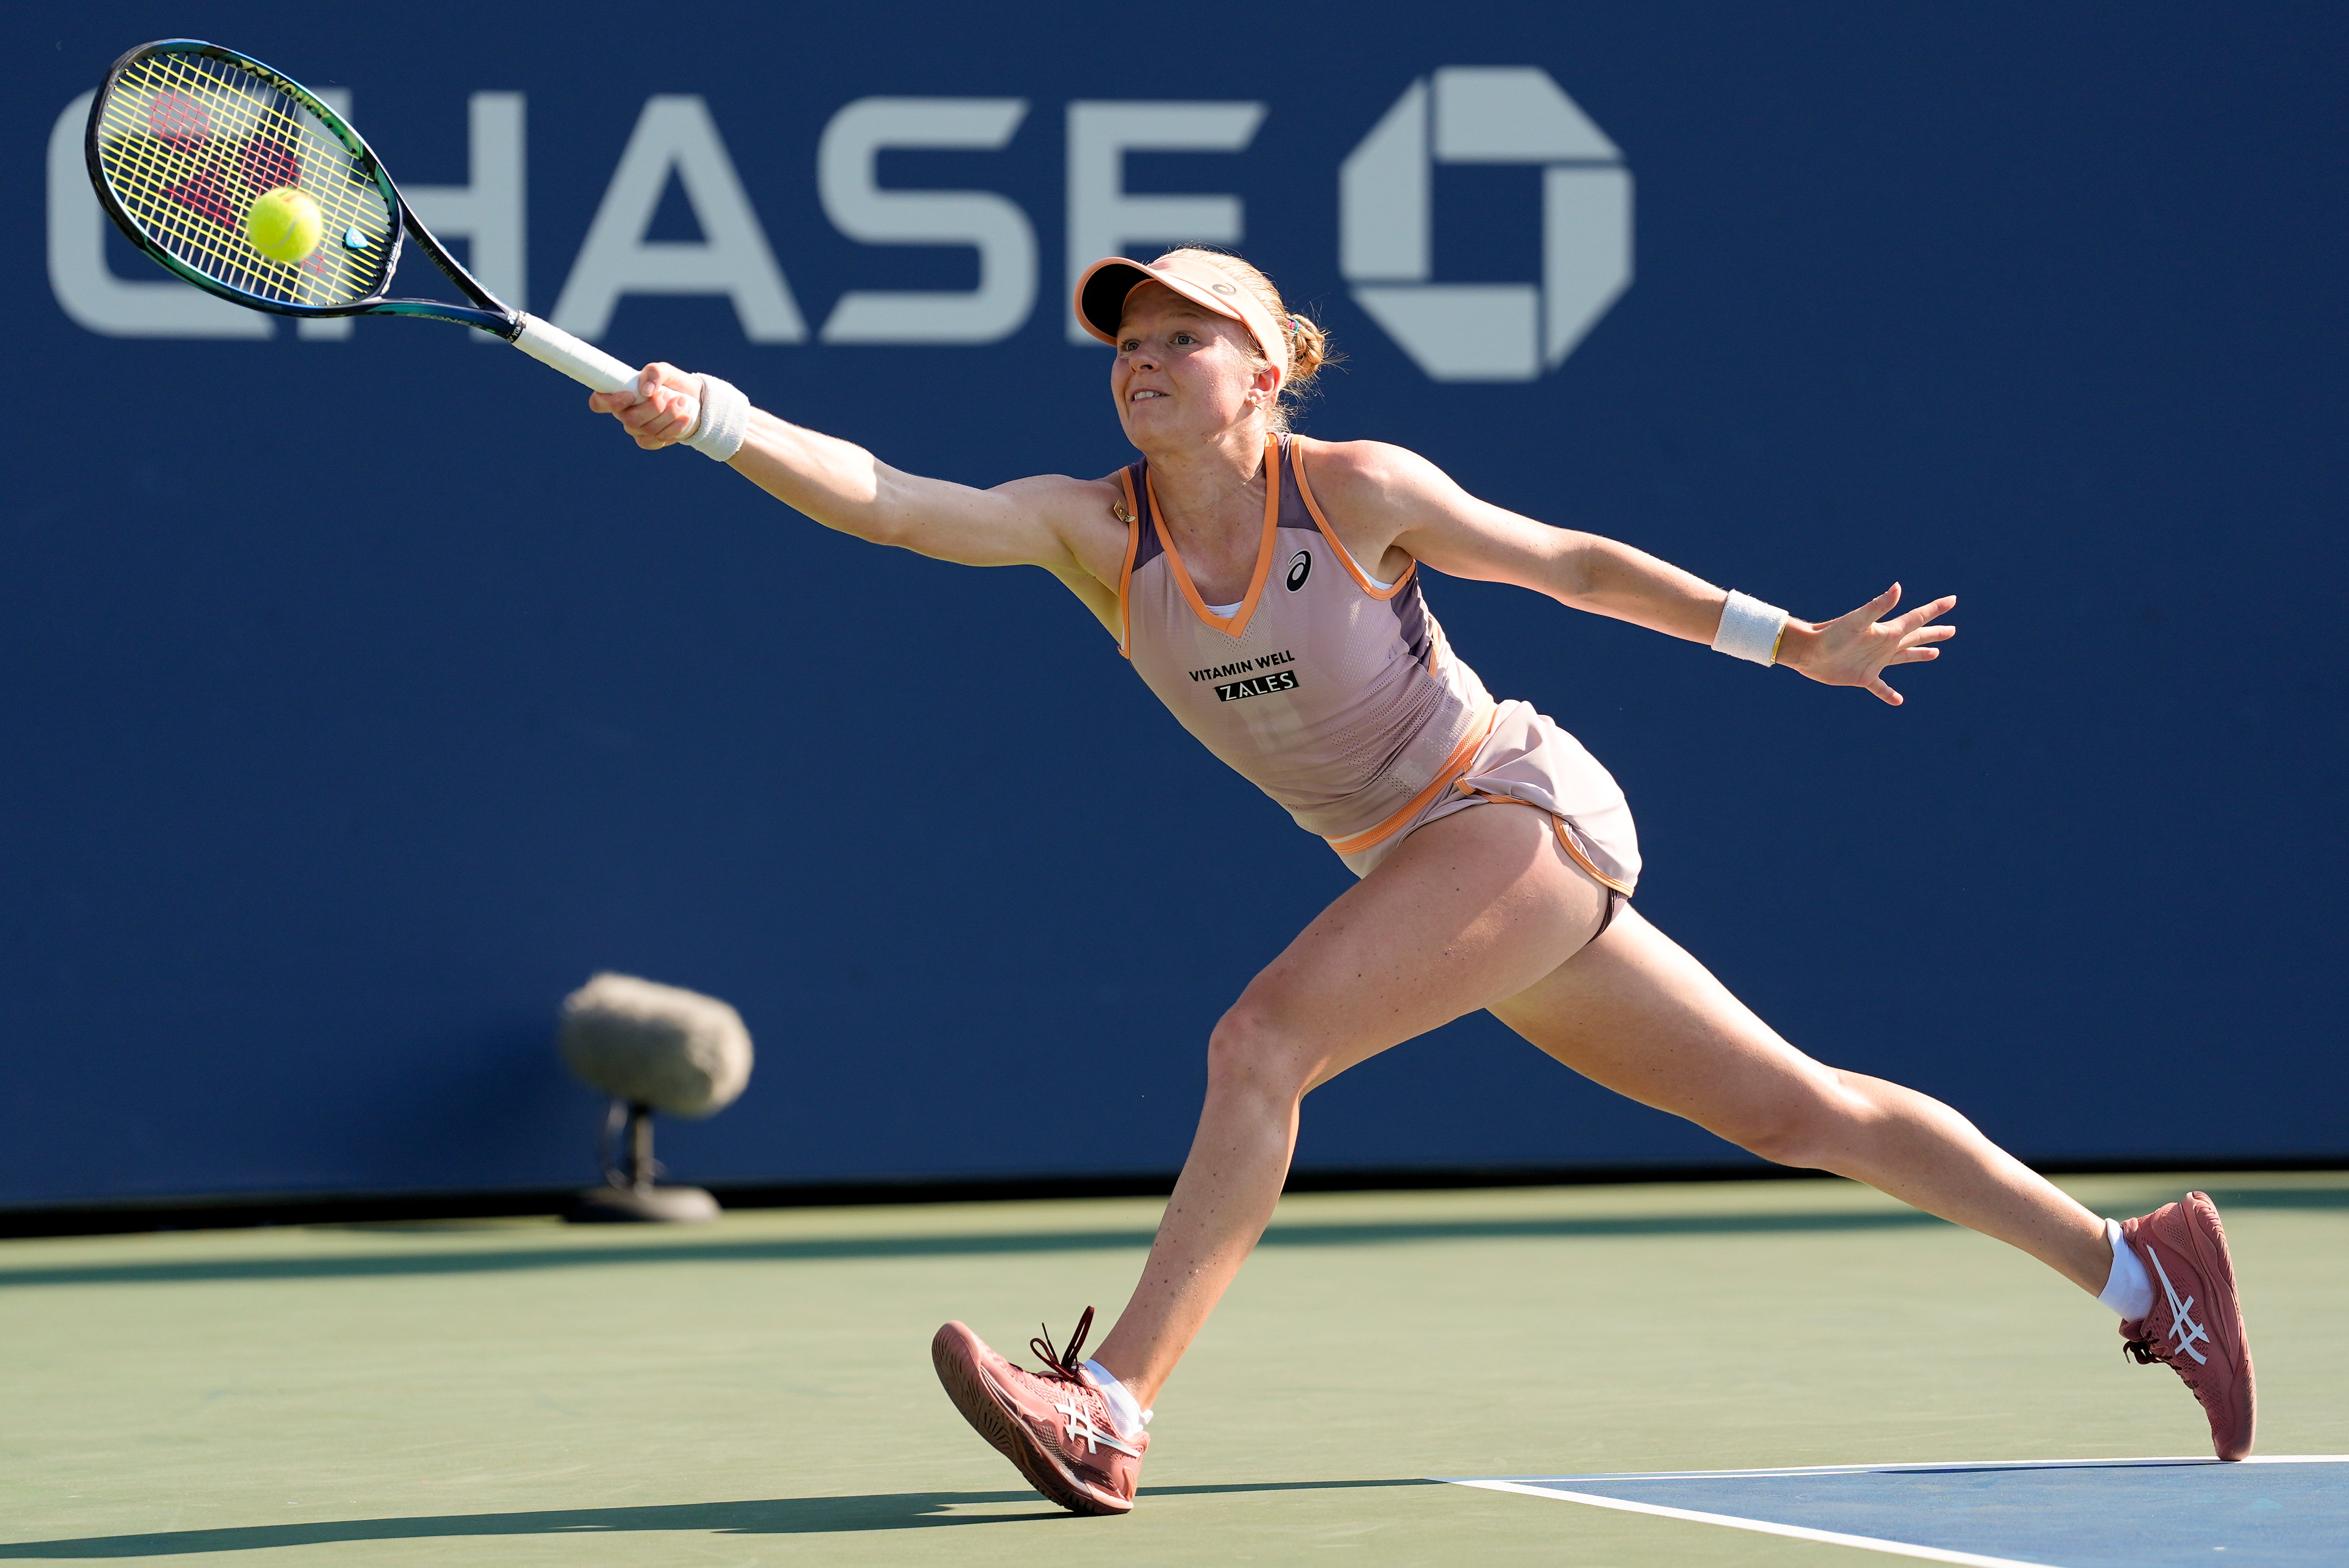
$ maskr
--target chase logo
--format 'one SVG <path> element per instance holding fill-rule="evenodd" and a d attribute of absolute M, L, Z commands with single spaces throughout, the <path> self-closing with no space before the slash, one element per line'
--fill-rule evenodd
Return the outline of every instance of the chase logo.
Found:
<path fill-rule="evenodd" d="M 613 167 L 583 167 L 574 148 L 543 171 L 528 166 L 527 109 L 523 91 L 475 91 L 466 99 L 467 183 L 402 186 L 409 205 L 443 239 L 463 242 L 470 268 L 517 308 L 543 302 L 546 253 L 531 249 L 527 195 L 548 177 L 604 194 L 565 264 L 547 314 L 554 325 L 593 342 L 605 337 L 623 299 L 651 295 L 724 297 L 750 345 L 971 346 L 1006 341 L 1049 306 L 1071 344 L 1098 348 L 1045 275 L 1037 213 L 997 187 L 1045 161 L 1057 171 L 1069 287 L 1095 258 L 1180 242 L 1247 246 L 1257 235 L 1245 202 L 1230 191 L 1139 191 L 1125 185 L 1128 154 L 1246 155 L 1272 106 L 1263 101 L 1067 101 L 1058 137 L 1030 129 L 1030 99 L 874 96 L 842 104 L 814 140 L 812 191 L 754 191 L 738 170 L 709 100 L 696 93 L 649 96 Z M 1340 171 L 1339 270 L 1354 300 L 1434 381 L 1530 382 L 1561 363 L 1630 281 L 1631 180 L 1617 149 L 1540 67 L 1444 66 L 1413 82 L 1347 157 Z M 47 262 L 52 292 L 67 317 L 90 332 L 115 337 L 270 339 L 275 321 L 191 289 L 128 255 L 119 276 L 108 256 L 112 227 L 90 190 L 83 148 L 89 92 L 64 105 L 48 139 Z M 1538 280 L 1449 284 L 1434 278 L 1432 196 L 1439 165 L 1530 165 L 1538 170 L 1542 242 Z M 945 289 L 872 288 L 852 265 L 826 307 L 804 311 L 760 203 L 813 200 L 852 246 L 967 255 L 976 286 Z M 933 190 L 882 184 L 883 159 L 924 150 L 970 157 L 975 190 Z M 699 239 L 655 238 L 655 218 L 672 189 L 681 195 Z M 348 338 L 351 318 L 299 320 L 292 335 L 305 341 Z M 347 115 L 352 95 L 339 87 L 323 95 Z M 1291 275 L 1292 291 L 1310 294 L 1312 278 Z M 1255 216 L 1277 225 L 1285 207 Z"/>
<path fill-rule="evenodd" d="M 1631 277 L 1631 180 L 1617 149 L 1540 67 L 1445 67 L 1412 85 L 1345 160 L 1340 176 L 1340 268 L 1357 302 L 1432 379 L 1451 382 L 1526 381 L 1557 366 L 1627 286 Z M 1435 164 L 1540 164 L 1542 169 L 1543 262 L 1539 284 L 1444 284 L 1432 280 L 1431 184 Z"/>

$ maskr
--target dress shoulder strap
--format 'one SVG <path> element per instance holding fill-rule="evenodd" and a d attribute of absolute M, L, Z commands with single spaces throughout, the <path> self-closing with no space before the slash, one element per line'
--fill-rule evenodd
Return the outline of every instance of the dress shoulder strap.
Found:
<path fill-rule="evenodd" d="M 1291 434 L 1278 432 L 1279 480 L 1278 526 L 1284 529 L 1314 531 L 1332 538 L 1312 501 L 1302 473 L 1302 445 Z"/>
<path fill-rule="evenodd" d="M 1131 569 L 1139 570 L 1164 551 L 1152 506 L 1146 459 L 1120 471 L 1120 480 L 1123 494 L 1118 515 L 1129 525 Z"/>
<path fill-rule="evenodd" d="M 1132 637 L 1131 584 L 1135 570 L 1164 550 L 1150 509 L 1145 460 L 1129 466 L 1118 474 L 1123 498 L 1112 509 L 1128 528 L 1128 542 L 1117 587 L 1119 609 L 1119 652 L 1131 659 Z"/>
<path fill-rule="evenodd" d="M 1291 459 L 1283 464 L 1282 525 L 1314 529 L 1327 539 L 1348 573 L 1369 596 L 1381 601 L 1393 599 L 1415 575 L 1416 561 L 1412 562 L 1394 583 L 1382 587 L 1375 583 L 1351 555 L 1329 521 L 1311 488 L 1302 445 L 1284 435 L 1284 452 Z M 1293 492 L 1300 521 L 1292 524 L 1288 519 Z"/>

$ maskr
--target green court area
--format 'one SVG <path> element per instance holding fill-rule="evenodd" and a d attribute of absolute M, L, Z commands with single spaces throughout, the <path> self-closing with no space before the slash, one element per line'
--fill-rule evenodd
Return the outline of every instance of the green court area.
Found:
<path fill-rule="evenodd" d="M 1139 1508 L 1124 1520 L 1076 1520 L 1045 1505 L 959 1422 L 932 1378 L 926 1342 L 940 1321 L 959 1316 L 1009 1354 L 1046 1319 L 1062 1336 L 1088 1303 L 1112 1317 L 1135 1277 L 1160 1205 L 1125 1200 L 739 1212 L 709 1226 L 628 1231 L 530 1222 L 331 1227 L 0 1243 L 0 1561 L 150 1560 L 285 1564 L 1180 1563 L 1323 1562 L 1630 1565 L 1893 1562 L 1866 1551 L 1427 1481 L 1424 1478 L 2208 1453 L 2200 1413 L 2170 1372 L 2125 1363 L 2109 1314 L 2027 1259 L 1847 1183 L 1826 1181 L 1295 1196 L 1160 1403 Z M 2261 1376 L 2263 1453 L 2349 1452 L 2349 1172 L 2071 1180 L 2100 1213 L 2134 1214 L 2198 1184 L 2213 1192 L 2230 1226 Z"/>

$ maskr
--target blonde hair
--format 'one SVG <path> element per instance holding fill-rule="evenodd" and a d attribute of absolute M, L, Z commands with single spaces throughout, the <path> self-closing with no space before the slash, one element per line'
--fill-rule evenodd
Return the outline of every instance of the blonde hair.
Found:
<path fill-rule="evenodd" d="M 1290 312 L 1268 276 L 1238 255 L 1203 246 L 1185 246 L 1165 253 L 1202 257 L 1247 288 L 1279 325 L 1287 344 L 1288 361 L 1278 394 L 1266 411 L 1268 428 L 1280 433 L 1289 431 L 1291 417 L 1304 400 L 1319 370 L 1342 357 L 1335 353 L 1323 328 L 1305 316 Z M 1258 366 L 1270 364 L 1250 335 L 1243 334 L 1241 341 Z"/>

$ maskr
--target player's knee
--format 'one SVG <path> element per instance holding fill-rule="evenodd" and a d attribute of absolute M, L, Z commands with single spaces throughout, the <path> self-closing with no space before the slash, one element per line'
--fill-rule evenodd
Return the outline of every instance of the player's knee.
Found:
<path fill-rule="evenodd" d="M 1799 1169 L 1818 1169 L 1816 1153 L 1820 1143 L 1816 1131 L 1803 1118 L 1792 1114 L 1755 1121 L 1732 1138 L 1739 1146 L 1772 1163 Z"/>
<path fill-rule="evenodd" d="M 1302 1093 L 1310 1074 L 1296 1035 L 1265 1011 L 1244 998 L 1225 1013 L 1211 1032 L 1208 1044 L 1209 1091 L 1291 1100 Z"/>
<path fill-rule="evenodd" d="M 1754 1107 L 1738 1127 L 1723 1133 L 1747 1150 L 1773 1163 L 1799 1169 L 1833 1170 L 1839 1152 L 1849 1150 L 1860 1127 L 1875 1114 L 1872 1104 L 1851 1089 L 1840 1075 L 1830 1071 L 1764 1106 Z"/>

